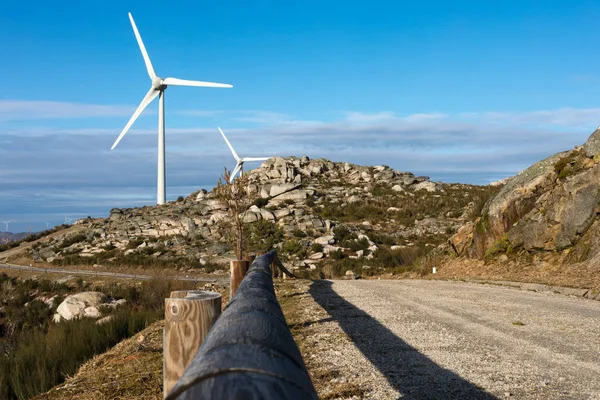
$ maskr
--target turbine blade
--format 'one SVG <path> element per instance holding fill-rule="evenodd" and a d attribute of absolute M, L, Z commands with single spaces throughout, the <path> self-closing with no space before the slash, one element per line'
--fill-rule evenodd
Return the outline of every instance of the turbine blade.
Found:
<path fill-rule="evenodd" d="M 270 159 L 272 157 L 255 158 L 249 157 L 245 157 L 241 159 L 244 161 L 265 161 Z"/>
<path fill-rule="evenodd" d="M 154 70 L 151 62 L 143 42 L 138 30 L 131 13 L 128 13 L 129 17 L 131 23 L 139 46 L 142 53 L 147 70 L 150 77 L 152 79 L 156 78 L 157 76 Z"/>
<path fill-rule="evenodd" d="M 117 139 L 112 146 L 111 149 L 112 150 L 115 148 L 124 136 L 127 133 L 131 126 L 147 106 L 151 103 L 154 98 L 158 96 L 159 92 L 152 87 L 151 87 L 149 91 L 143 99 L 134 113 Z"/>
<path fill-rule="evenodd" d="M 226 142 L 232 153 L 234 158 L 239 162 L 240 160 L 239 156 L 237 154 L 228 140 L 223 132 L 219 126 L 218 128 L 221 134 Z"/>
<path fill-rule="evenodd" d="M 232 88 L 233 86 L 229 84 L 225 84 L 199 81 L 185 80 L 170 77 L 163 80 L 163 83 L 167 85 L 184 86 L 205 87 L 228 88 Z"/>
<path fill-rule="evenodd" d="M 235 176 L 241 169 L 243 165 L 243 162 L 239 161 L 238 162 L 231 175 L 230 179 L 230 183 L 232 182 Z"/>

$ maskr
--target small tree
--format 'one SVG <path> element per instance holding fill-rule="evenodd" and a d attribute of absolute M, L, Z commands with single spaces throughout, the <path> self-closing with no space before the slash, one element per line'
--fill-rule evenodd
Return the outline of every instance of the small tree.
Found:
<path fill-rule="evenodd" d="M 249 182 L 248 175 L 243 175 L 230 182 L 231 172 L 224 168 L 224 172 L 217 183 L 217 187 L 213 190 L 214 198 L 227 208 L 229 216 L 228 220 L 223 220 L 222 223 L 226 229 L 229 229 L 230 235 L 230 240 L 235 244 L 236 256 L 239 261 L 243 258 L 244 244 L 243 238 L 244 228 L 244 214 L 252 204 L 254 196 L 249 189 Z"/>

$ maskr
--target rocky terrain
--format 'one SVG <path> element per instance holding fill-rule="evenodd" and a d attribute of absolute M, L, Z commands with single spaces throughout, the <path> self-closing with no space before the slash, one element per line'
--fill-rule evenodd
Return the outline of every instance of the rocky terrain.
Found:
<path fill-rule="evenodd" d="M 254 204 L 243 215 L 247 225 L 246 243 L 248 252 L 277 248 L 289 268 L 319 276 L 339 276 L 350 270 L 367 275 L 381 272 L 386 269 L 415 267 L 433 248 L 446 246 L 447 239 L 474 214 L 498 187 L 433 182 L 426 177 L 394 170 L 386 166 L 361 166 L 320 159 L 275 157 L 265 162 L 258 168 L 248 172 L 249 188 L 254 197 Z M 202 190 L 164 205 L 131 209 L 113 209 L 107 219 L 84 219 L 76 222 L 76 226 L 84 229 L 73 235 L 65 234 L 33 245 L 28 255 L 34 263 L 62 265 L 172 267 L 184 270 L 204 268 L 207 273 L 221 268 L 230 250 L 228 234 L 222 223 L 227 217 L 226 207 L 213 197 L 212 193 Z"/>
<path fill-rule="evenodd" d="M 6 244 L 10 242 L 22 240 L 23 239 L 29 235 L 29 233 L 24 232 L 20 233 L 4 232 L 0 232 L 0 244 Z"/>
<path fill-rule="evenodd" d="M 540 267 L 562 266 L 576 274 L 600 276 L 600 128 L 591 135 L 586 143 L 572 150 L 558 153 L 535 164 L 508 181 L 497 194 L 486 203 L 477 219 L 462 226 L 450 241 L 457 254 L 463 258 L 485 260 L 487 264 L 504 265 L 511 267 L 522 265 L 532 265 Z"/>

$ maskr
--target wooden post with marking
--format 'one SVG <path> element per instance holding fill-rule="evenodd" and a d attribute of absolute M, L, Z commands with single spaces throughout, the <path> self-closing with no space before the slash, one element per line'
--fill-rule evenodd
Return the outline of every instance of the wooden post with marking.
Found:
<path fill-rule="evenodd" d="M 243 279 L 248 269 L 249 265 L 248 261 L 242 260 L 231 260 L 230 263 L 231 274 L 230 281 L 230 298 L 232 298 Z"/>
<path fill-rule="evenodd" d="M 244 258 L 244 260 L 248 262 L 248 269 L 251 266 L 256 257 L 255 255 L 246 255 Z M 247 272 L 246 270 L 245 272 Z"/>
<path fill-rule="evenodd" d="M 172 292 L 169 298 L 165 299 L 165 326 L 163 334 L 163 354 L 164 358 L 163 367 L 163 390 L 165 398 L 178 381 L 192 360 L 207 334 L 221 312 L 221 294 L 210 291 L 185 290 Z"/>
<path fill-rule="evenodd" d="M 285 318 L 276 297 L 269 267 L 275 256 L 275 252 L 269 252 L 255 260 L 235 294 L 215 324 L 191 363 L 179 381 L 168 395 L 166 400 L 222 399 L 257 399 L 272 400 L 287 399 L 318 400 L 317 394 L 311 381 L 300 352 L 292 336 Z"/>

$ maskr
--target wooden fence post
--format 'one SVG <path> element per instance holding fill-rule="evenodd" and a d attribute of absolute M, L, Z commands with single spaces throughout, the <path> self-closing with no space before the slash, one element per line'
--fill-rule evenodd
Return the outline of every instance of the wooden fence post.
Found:
<path fill-rule="evenodd" d="M 210 291 L 184 290 L 171 292 L 170 298 L 165 299 L 165 326 L 163 334 L 163 390 L 165 398 L 181 377 L 191 362 L 201 344 L 221 312 L 221 294 Z"/>
<path fill-rule="evenodd" d="M 249 265 L 248 261 L 240 260 L 231 260 L 230 263 L 231 276 L 230 279 L 230 298 L 232 298 L 244 277 L 246 272 L 248 269 Z"/>
<path fill-rule="evenodd" d="M 248 269 L 251 266 L 256 257 L 255 255 L 246 255 L 244 258 L 245 261 L 248 261 Z"/>
<path fill-rule="evenodd" d="M 252 265 L 236 293 L 217 321 L 182 377 L 165 400 L 220 399 L 303 399 L 318 400 L 317 394 L 311 381 L 300 352 L 292 336 L 275 294 L 271 274 L 270 265 L 276 253 L 270 252 L 262 257 L 258 257 Z"/>

